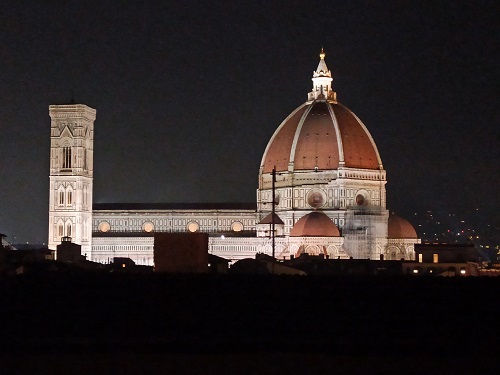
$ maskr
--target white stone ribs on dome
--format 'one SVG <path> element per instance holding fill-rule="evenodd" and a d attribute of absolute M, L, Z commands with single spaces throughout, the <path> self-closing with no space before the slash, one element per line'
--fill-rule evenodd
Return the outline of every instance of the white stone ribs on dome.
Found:
<path fill-rule="evenodd" d="M 342 140 L 338 123 L 334 112 L 332 106 L 328 104 L 327 106 L 330 114 L 330 116 L 333 122 L 335 132 L 336 132 L 337 141 L 338 145 L 339 161 L 339 167 L 343 167 L 345 164 L 343 147 Z"/>
<path fill-rule="evenodd" d="M 280 132 L 284 125 L 299 111 L 303 109 L 303 107 L 307 105 L 307 103 L 304 103 L 293 111 L 290 115 L 286 117 L 275 131 L 267 145 L 265 150 L 261 161 L 260 174 L 264 174 L 265 165 L 265 161 L 268 154 L 269 149 L 272 145 L 274 142 L 276 137 Z"/>
<path fill-rule="evenodd" d="M 313 105 L 310 105 L 308 109 L 305 111 L 300 120 L 295 132 L 290 153 L 289 160 L 289 164 L 288 171 L 292 173 L 295 169 L 295 156 L 297 143 L 304 123 L 311 110 L 313 107 Z"/>
<path fill-rule="evenodd" d="M 340 103 L 337 102 L 338 105 L 343 108 L 347 111 L 356 119 L 359 124 L 363 129 L 365 133 L 368 137 L 374 149 L 375 153 L 377 157 L 377 161 L 379 165 L 379 169 L 383 171 L 383 166 L 379 152 L 375 142 L 373 138 L 367 128 L 364 124 L 358 117 L 355 113 L 354 113 L 348 108 Z"/>

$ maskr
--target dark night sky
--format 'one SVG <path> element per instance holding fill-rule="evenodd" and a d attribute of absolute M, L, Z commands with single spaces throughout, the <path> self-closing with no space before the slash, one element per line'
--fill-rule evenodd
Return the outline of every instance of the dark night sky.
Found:
<path fill-rule="evenodd" d="M 340 101 L 356 113 L 368 127 L 377 144 L 388 175 L 388 208 L 407 218 L 418 208 L 466 214 L 478 207 L 489 221 L 497 221 L 500 206 L 498 72 L 498 21 L 495 1 L 412 2 L 408 1 L 287 1 L 279 2 L 257 1 L 240 2 L 170 1 L 140 2 L 136 5 L 117 5 L 113 2 L 66 1 L 57 6 L 42 1 L 0 3 L 0 232 L 8 235 L 11 241 L 47 242 L 50 119 L 48 105 L 69 102 L 73 88 L 76 101 L 96 108 L 94 179 L 94 202 L 254 202 L 259 164 L 267 142 L 281 121 L 306 99 L 321 46 L 325 47 L 326 61 L 334 76 L 334 87 Z"/>

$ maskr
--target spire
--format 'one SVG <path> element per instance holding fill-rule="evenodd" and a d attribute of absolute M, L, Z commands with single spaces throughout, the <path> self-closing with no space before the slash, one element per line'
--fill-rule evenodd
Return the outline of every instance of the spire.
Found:
<path fill-rule="evenodd" d="M 325 55 L 323 46 L 319 55 L 320 59 L 317 69 L 313 73 L 313 90 L 308 95 L 308 101 L 319 100 L 323 100 L 336 101 L 336 93 L 332 89 L 331 84 L 333 80 L 331 73 L 326 64 L 325 59 Z"/>
<path fill-rule="evenodd" d="M 324 59 L 325 58 L 325 54 L 323 48 L 324 47 L 322 47 L 320 55 L 320 61 L 316 70 L 313 74 L 313 77 L 324 76 L 331 77 L 331 73 L 328 69 L 326 63 Z"/>

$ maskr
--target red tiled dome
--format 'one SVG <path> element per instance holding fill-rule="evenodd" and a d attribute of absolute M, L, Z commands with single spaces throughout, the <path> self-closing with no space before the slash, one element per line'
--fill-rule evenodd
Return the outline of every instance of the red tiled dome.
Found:
<path fill-rule="evenodd" d="M 339 237 L 340 233 L 337 227 L 327 215 L 321 212 L 314 211 L 300 218 L 292 228 L 290 233 L 290 237 Z"/>
<path fill-rule="evenodd" d="M 398 216 L 394 215 L 390 215 L 388 221 L 388 239 L 418 239 L 417 234 L 415 230 L 411 224 L 406 220 Z"/>
<path fill-rule="evenodd" d="M 325 100 L 315 100 L 311 102 L 307 102 L 295 110 L 277 129 L 268 144 L 262 160 L 262 173 L 270 173 L 275 165 L 278 172 L 289 170 L 289 165 L 293 165 L 293 170 L 334 170 L 343 164 L 346 167 L 377 170 L 382 168 L 382 163 L 376 146 L 366 127 L 349 109 L 337 102 Z"/>

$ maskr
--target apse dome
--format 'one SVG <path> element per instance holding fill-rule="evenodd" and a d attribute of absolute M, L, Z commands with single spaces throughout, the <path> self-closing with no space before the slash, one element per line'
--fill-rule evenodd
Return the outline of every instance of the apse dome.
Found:
<path fill-rule="evenodd" d="M 388 219 L 388 239 L 417 239 L 418 237 L 416 232 L 413 226 L 406 220 L 398 216 L 391 214 Z"/>
<path fill-rule="evenodd" d="M 336 100 L 336 95 L 331 86 L 332 78 L 324 60 L 325 55 L 322 51 L 317 71 L 313 72 L 313 91 L 309 93 L 308 100 L 289 115 L 276 130 L 269 142 L 264 153 L 261 164 L 261 174 L 271 173 L 275 166 L 277 172 L 321 171 L 336 170 L 340 167 L 374 170 L 383 170 L 382 162 L 374 141 L 366 127 L 355 114 Z"/>
<path fill-rule="evenodd" d="M 318 211 L 314 211 L 304 216 L 296 222 L 290 232 L 290 237 L 339 237 L 340 233 L 338 228 L 326 214 Z"/>

